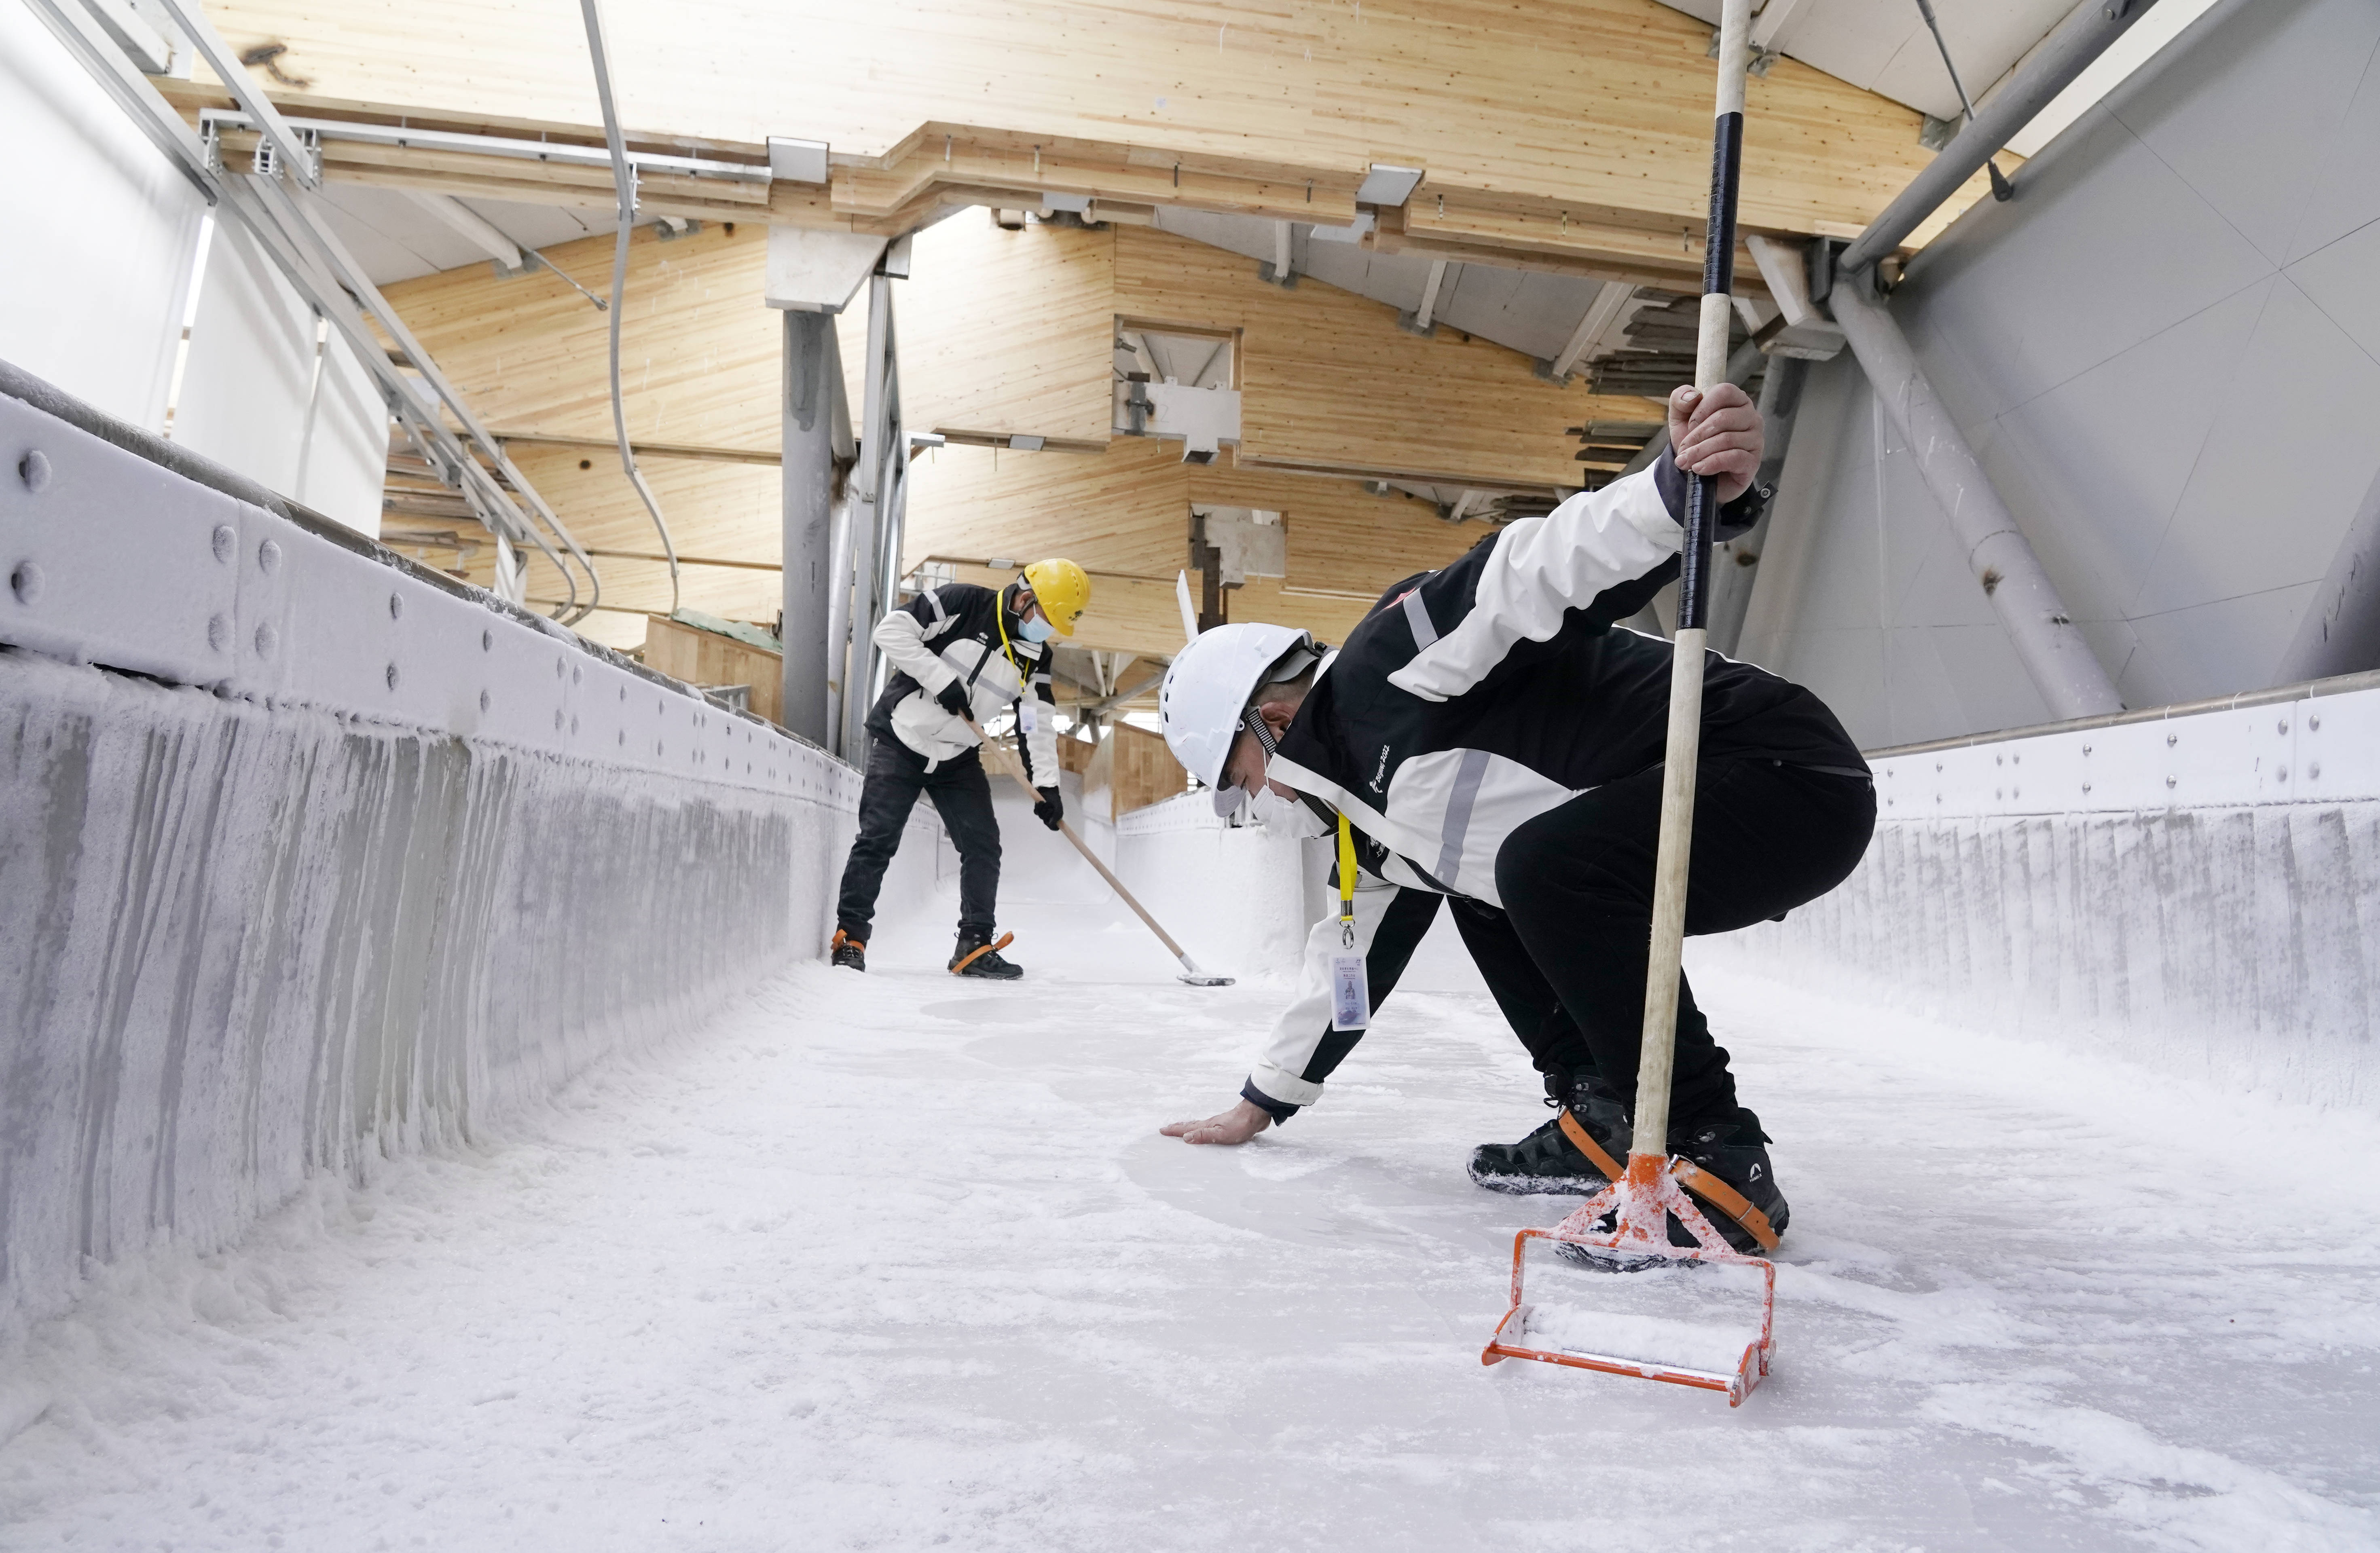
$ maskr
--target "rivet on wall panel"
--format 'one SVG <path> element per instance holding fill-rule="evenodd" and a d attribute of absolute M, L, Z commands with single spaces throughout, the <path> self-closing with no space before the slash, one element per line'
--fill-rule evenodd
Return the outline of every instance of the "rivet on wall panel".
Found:
<path fill-rule="evenodd" d="M 562 710 L 557 709 L 552 716 L 556 731 L 560 731 L 564 724 L 565 715 Z"/>
<path fill-rule="evenodd" d="M 257 558 L 261 571 L 266 575 L 271 575 L 276 571 L 281 558 L 281 551 L 276 541 L 267 539 L 260 546 Z"/>
<path fill-rule="evenodd" d="M 399 673 L 397 664 L 389 663 L 385 671 L 385 677 L 387 687 L 392 690 L 395 689 L 398 682 Z"/>
<path fill-rule="evenodd" d="M 30 606 L 37 602 L 43 589 L 43 576 L 41 568 L 33 562 L 28 561 L 18 564 L 10 575 L 10 587 L 18 603 Z"/>
<path fill-rule="evenodd" d="M 2318 731 L 2320 726 L 2320 720 L 2318 715 L 2310 715 L 2308 719 L 2308 725 L 2309 731 Z"/>
<path fill-rule="evenodd" d="M 491 630 L 483 630 L 481 643 L 483 652 L 492 650 L 492 634 Z"/>
<path fill-rule="evenodd" d="M 391 619 L 395 620 L 401 617 L 403 604 L 401 596 L 393 593 L 389 598 L 388 609 Z"/>
<path fill-rule="evenodd" d="M 212 553 L 219 564 L 229 564 L 233 561 L 237 543 L 237 534 L 229 524 L 217 525 L 212 531 L 211 540 Z"/>
<path fill-rule="evenodd" d="M 220 652 L 227 649 L 231 629 L 230 620 L 225 615 L 218 613 L 210 618 L 207 629 L 208 643 L 212 650 Z"/>
<path fill-rule="evenodd" d="M 2278 734 L 2286 735 L 2289 731 L 2289 724 L 2287 719 L 2281 719 L 2277 725 L 2277 731 Z"/>
<path fill-rule="evenodd" d="M 45 490 L 51 480 L 52 469 L 50 462 L 40 450 L 30 450 L 19 459 L 18 471 L 21 480 L 30 491 L 37 494 Z"/>
<path fill-rule="evenodd" d="M 479 706 L 481 712 L 485 713 L 490 710 L 492 703 L 491 693 L 484 689 L 479 695 Z"/>
<path fill-rule="evenodd" d="M 582 683 L 582 670 L 578 667 L 574 665 L 571 674 L 571 680 L 574 685 Z"/>
<path fill-rule="evenodd" d="M 277 649 L 277 631 L 270 622 L 259 625 L 255 632 L 253 639 L 255 650 L 260 657 L 270 659 Z"/>

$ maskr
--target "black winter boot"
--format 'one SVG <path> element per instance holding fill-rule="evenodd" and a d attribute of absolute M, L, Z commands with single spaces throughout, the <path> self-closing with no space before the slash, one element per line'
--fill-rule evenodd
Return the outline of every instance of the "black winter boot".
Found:
<path fill-rule="evenodd" d="M 1563 1111 L 1619 1162 L 1625 1160 L 1628 1122 L 1617 1101 L 1593 1079 L 1582 1083 L 1548 1074 L 1547 1104 L 1556 1108 L 1556 1115 L 1514 1145 L 1483 1145 L 1475 1149 L 1467 1167 L 1474 1182 L 1487 1189 L 1515 1195 L 1540 1194 L 1592 1195 L 1609 1183 L 1605 1171 L 1572 1142 L 1562 1123 Z"/>
<path fill-rule="evenodd" d="M 844 929 L 837 928 L 831 947 L 831 964 L 835 966 L 851 968 L 864 973 L 866 969 L 865 943 L 852 938 Z"/>
<path fill-rule="evenodd" d="M 1670 1142 L 1672 1152 L 1681 1155 L 1733 1189 L 1765 1222 L 1773 1238 L 1783 1234 L 1790 1218 L 1790 1208 L 1778 1185 L 1766 1145 L 1769 1141 L 1754 1111 L 1740 1108 L 1733 1120 L 1695 1124 L 1683 1137 L 1673 1133 Z M 1716 1230 L 1737 1251 L 1757 1256 L 1764 1250 L 1751 1229 L 1718 1197 L 1694 1189 L 1690 1180 L 1686 1185 Z M 1672 1224 L 1673 1242 L 1680 1227 Z"/>
<path fill-rule="evenodd" d="M 957 937 L 955 949 L 949 966 L 953 975 L 1005 981 L 1018 979 L 1024 975 L 1022 968 L 1003 959 L 997 950 L 1012 940 L 1012 935 L 1004 935 L 995 942 L 978 932 L 962 930 Z"/>

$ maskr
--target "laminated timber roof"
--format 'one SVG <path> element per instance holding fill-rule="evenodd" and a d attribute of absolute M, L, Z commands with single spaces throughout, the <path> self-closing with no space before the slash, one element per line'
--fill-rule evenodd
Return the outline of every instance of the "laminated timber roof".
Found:
<path fill-rule="evenodd" d="M 771 221 L 905 231 L 951 204 L 1019 202 L 1040 191 L 1085 195 L 1119 205 L 1202 207 L 1331 224 L 1354 219 L 1355 188 L 1373 162 L 1425 168 L 1421 188 L 1366 240 L 1381 249 L 1560 268 L 1636 281 L 1697 264 L 1708 172 L 1711 77 L 1707 25 L 1652 0 L 1325 0 L 1321 3 L 1055 0 L 1027 8 L 979 0 L 804 0 L 761 6 L 718 0 L 618 0 L 606 10 L 624 120 L 646 145 L 759 160 L 771 136 L 828 142 L 833 153 L 830 186 L 776 183 L 764 197 Z M 297 112 L 600 140 L 588 58 L 576 6 L 455 0 L 225 0 L 208 11 L 237 47 L 283 43 L 267 91 Z M 1917 111 L 1784 57 L 1751 84 L 1742 219 L 1747 231 L 1848 236 L 1864 226 L 1927 160 Z M 523 199 L 538 164 L 474 169 L 470 159 L 374 148 L 349 152 L 355 175 Z M 656 185 L 647 191 L 652 210 L 729 215 L 716 191 Z M 586 169 L 553 170 L 555 202 L 608 202 Z M 1973 201 L 1980 182 L 1917 234 L 1921 241 Z M 186 105 L 220 88 L 183 88 Z"/>

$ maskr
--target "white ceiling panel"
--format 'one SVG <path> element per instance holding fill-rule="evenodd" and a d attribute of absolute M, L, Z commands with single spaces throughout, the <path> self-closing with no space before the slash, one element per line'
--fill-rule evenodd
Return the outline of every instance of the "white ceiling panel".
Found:
<path fill-rule="evenodd" d="M 525 248 L 542 249 L 584 237 L 609 234 L 617 229 L 616 212 L 613 207 L 579 208 L 467 198 L 459 201 L 483 217 Z"/>
<path fill-rule="evenodd" d="M 375 284 L 383 285 L 431 273 L 488 261 L 488 254 L 424 208 L 404 189 L 353 183 L 326 182 L 321 190 L 333 225 Z M 468 198 L 458 201 L 500 229 L 523 248 L 541 249 L 586 237 L 608 234 L 616 229 L 616 215 L 609 209 L 580 209 Z M 592 285 L 608 276 L 577 277 Z"/>
<path fill-rule="evenodd" d="M 1767 0 L 1754 21 L 1755 37 L 1772 35 L 1770 46 L 1811 67 L 1939 118 L 1954 118 L 1960 111 L 1959 100 L 1914 0 Z M 1977 101 L 2071 10 L 2075 0 L 1935 0 L 1935 9 L 1953 61 L 1971 95 Z M 1673 7 L 1717 26 L 1718 0 L 1665 0 Z"/>

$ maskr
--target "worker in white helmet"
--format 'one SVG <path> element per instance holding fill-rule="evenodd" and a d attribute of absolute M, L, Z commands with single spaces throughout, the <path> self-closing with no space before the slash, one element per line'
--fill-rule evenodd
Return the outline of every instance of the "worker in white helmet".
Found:
<path fill-rule="evenodd" d="M 843 878 L 830 956 L 833 965 L 862 971 L 880 884 L 919 794 L 930 796 L 960 856 L 960 915 L 951 972 L 978 978 L 1015 980 L 1023 970 L 999 953 L 994 916 L 1001 865 L 1001 840 L 976 729 L 1003 710 L 1016 711 L 1021 757 L 1038 796 L 1034 814 L 1050 830 L 1059 830 L 1062 814 L 1048 649 L 1051 637 L 1070 637 L 1090 597 L 1088 575 L 1072 560 L 1054 558 L 1029 564 L 1016 579 L 997 589 L 959 582 L 927 590 L 885 615 L 871 634 L 893 673 L 865 724 L 872 736 L 859 805 L 859 828 Z"/>
<path fill-rule="evenodd" d="M 1393 586 L 1334 655 L 1289 627 L 1241 624 L 1202 633 L 1172 665 L 1160 696 L 1165 734 L 1178 759 L 1226 806 L 1249 801 L 1268 823 L 1343 837 L 1345 916 L 1315 926 L 1298 995 L 1273 1027 L 1232 1108 L 1163 1130 L 1195 1144 L 1240 1144 L 1317 1101 L 1444 902 L 1508 1020 L 1529 1050 L 1557 1115 L 1518 1143 L 1475 1149 L 1469 1171 L 1482 1187 L 1511 1192 L 1592 1193 L 1626 1159 L 1643 1014 L 1671 658 L 1668 640 L 1618 627 L 1678 573 L 1686 471 L 1718 479 L 1723 536 L 1750 527 L 1767 497 L 1752 486 L 1763 446 L 1759 417 L 1742 389 L 1728 385 L 1671 396 L 1670 449 L 1652 468 L 1569 498 L 1548 516 L 1510 523 L 1451 565 Z M 1776 916 L 1834 888 L 1860 860 L 1875 821 L 1874 784 L 1855 746 L 1816 696 L 1763 670 L 1711 654 L 1706 672 L 1686 930 L 1720 933 Z M 1772 1244 L 1789 1217 L 1757 1116 L 1739 1102 L 1728 1062 L 1682 977 L 1670 1147 L 1718 1178 L 1735 1200 L 1705 1202 L 1713 1222 L 1741 1249 Z"/>

